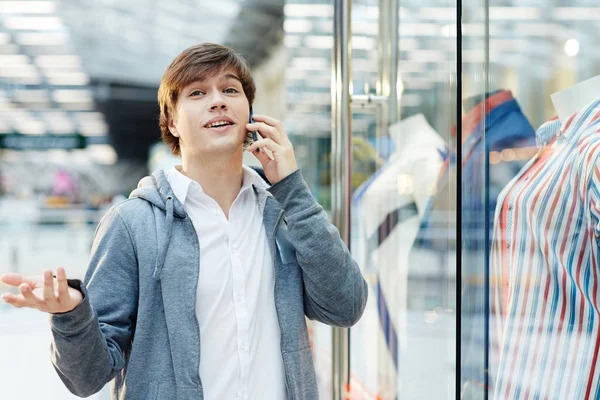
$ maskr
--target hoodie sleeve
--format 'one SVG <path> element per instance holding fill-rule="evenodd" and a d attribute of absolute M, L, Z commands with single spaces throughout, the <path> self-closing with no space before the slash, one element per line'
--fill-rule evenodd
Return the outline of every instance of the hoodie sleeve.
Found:
<path fill-rule="evenodd" d="M 111 208 L 103 218 L 97 228 L 92 248 L 90 261 L 83 285 L 80 281 L 71 281 L 69 285 L 80 289 L 84 295 L 83 301 L 70 312 L 50 315 L 50 321 L 53 338 L 51 345 L 51 360 L 58 374 L 68 389 L 77 396 L 87 397 L 101 390 L 125 365 L 125 355 L 129 349 L 137 311 L 138 276 L 136 251 L 127 226 L 116 208 Z"/>
<path fill-rule="evenodd" d="M 362 316 L 367 300 L 368 286 L 361 273 L 357 264 L 353 259 L 346 245 L 342 240 L 336 227 L 330 223 L 323 209 L 314 198 L 299 169 L 287 177 L 273 185 L 269 190 L 282 206 L 288 226 L 289 239 L 296 250 L 296 257 L 303 274 L 304 290 L 304 308 L 307 317 L 333 326 L 346 327 L 354 325 Z"/>

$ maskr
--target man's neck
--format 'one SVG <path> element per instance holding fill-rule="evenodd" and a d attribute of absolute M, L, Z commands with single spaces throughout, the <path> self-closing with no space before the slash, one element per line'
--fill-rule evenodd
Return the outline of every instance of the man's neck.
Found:
<path fill-rule="evenodd" d="M 232 157 L 206 159 L 205 157 L 191 158 L 183 157 L 181 173 L 200 184 L 205 194 L 214 199 L 219 205 L 228 218 L 230 208 L 233 202 L 236 198 L 243 184 L 243 167 L 241 154 L 236 154 Z"/>

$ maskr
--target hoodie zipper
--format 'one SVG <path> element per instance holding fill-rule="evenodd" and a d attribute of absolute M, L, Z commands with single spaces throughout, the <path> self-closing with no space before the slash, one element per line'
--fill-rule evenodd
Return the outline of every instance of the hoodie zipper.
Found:
<path fill-rule="evenodd" d="M 279 214 L 277 218 L 274 230 L 272 235 L 273 239 L 271 245 L 272 259 L 274 271 L 274 276 L 275 280 L 274 287 L 274 299 L 276 312 L 279 325 L 280 329 L 280 348 L 282 356 L 282 360 L 284 365 L 284 371 L 286 391 L 289 399 L 293 398 L 291 393 L 289 389 L 288 379 L 288 375 L 285 366 L 285 360 L 283 356 L 283 338 L 282 327 L 278 305 L 276 298 L 277 289 L 278 285 L 277 266 L 276 251 L 275 253 L 276 245 L 276 238 L 275 233 L 283 215 L 283 210 L 280 210 Z"/>

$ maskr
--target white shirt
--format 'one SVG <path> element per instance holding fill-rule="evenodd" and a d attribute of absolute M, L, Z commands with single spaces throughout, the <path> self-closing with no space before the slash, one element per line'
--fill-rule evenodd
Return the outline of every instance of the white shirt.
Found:
<path fill-rule="evenodd" d="M 264 188 L 268 187 L 256 172 L 244 165 L 242 187 L 230 210 L 228 220 L 216 201 L 204 193 L 199 183 L 180 173 L 181 167 L 177 166 L 165 172 L 174 193 L 192 220 L 200 242 L 200 268 L 196 299 L 196 313 L 199 324 L 201 341 L 200 374 L 205 400 L 232 399 L 267 399 L 280 400 L 286 397 L 285 378 L 280 343 L 280 330 L 274 302 L 274 264 L 263 224 L 263 217 L 252 185 Z"/>
<path fill-rule="evenodd" d="M 400 360 L 406 351 L 407 339 L 407 287 L 410 259 L 409 255 L 419 229 L 419 223 L 436 182 L 443 160 L 440 152 L 447 147 L 443 139 L 429 124 L 422 114 L 417 114 L 390 126 L 390 134 L 397 147 L 384 166 L 359 188 L 353 194 L 353 219 L 352 252 L 366 276 L 375 275 L 378 289 L 371 291 L 375 294 L 369 297 L 364 317 L 353 330 L 353 335 L 364 340 L 351 342 L 353 354 L 361 354 L 351 359 L 360 378 L 371 388 L 387 387 L 386 396 L 392 398 L 400 394 L 396 388 Z M 365 340 L 383 344 L 365 351 L 364 346 Z"/>

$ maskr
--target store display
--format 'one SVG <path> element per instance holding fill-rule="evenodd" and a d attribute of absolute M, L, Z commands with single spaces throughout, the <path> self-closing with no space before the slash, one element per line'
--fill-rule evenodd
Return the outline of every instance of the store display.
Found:
<path fill-rule="evenodd" d="M 379 324 L 378 343 L 385 343 L 379 349 L 379 380 L 388 389 L 383 392 L 389 395 L 396 395 L 395 384 L 399 362 L 398 357 L 401 347 L 406 345 L 406 318 L 408 255 L 418 229 L 420 217 L 423 213 L 440 168 L 445 144 L 443 140 L 428 123 L 423 114 L 418 114 L 390 126 L 390 135 L 394 141 L 396 150 L 385 165 L 358 189 L 353 196 L 353 207 L 356 224 L 352 250 L 362 269 L 376 276 L 376 286 L 370 295 L 376 299 Z"/>
<path fill-rule="evenodd" d="M 500 338 L 500 356 L 497 379 L 494 383 L 495 398 L 568 398 L 581 399 L 598 398 L 600 391 L 600 362 L 598 355 L 600 348 L 600 332 L 598 328 L 598 239 L 600 235 L 600 168 L 597 163 L 600 156 L 600 91 L 595 92 L 584 82 L 552 97 L 559 116 L 542 125 L 536 133 L 542 147 L 537 156 L 529 162 L 501 193 L 495 215 L 494 239 L 491 258 L 492 286 L 493 311 L 499 330 L 490 332 Z M 566 112 L 576 107 L 580 110 L 564 119 Z M 565 95 L 572 100 L 564 103 Z"/>

